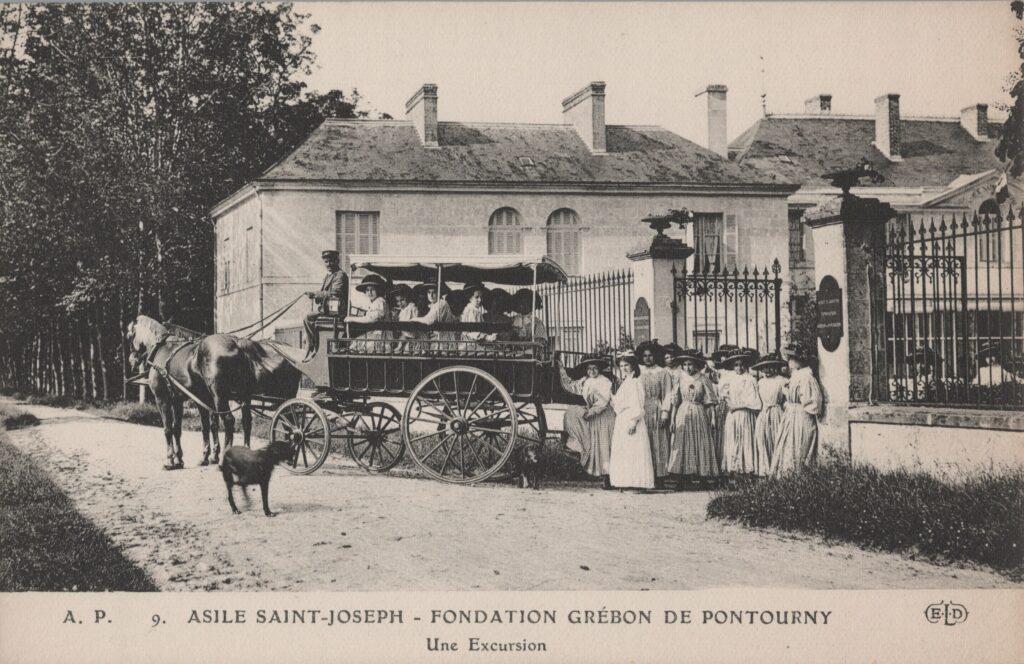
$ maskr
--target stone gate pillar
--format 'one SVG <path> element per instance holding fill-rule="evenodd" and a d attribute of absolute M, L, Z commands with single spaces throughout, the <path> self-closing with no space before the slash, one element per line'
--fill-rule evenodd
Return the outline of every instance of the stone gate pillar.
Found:
<path fill-rule="evenodd" d="M 879 376 L 884 367 L 884 324 L 885 302 L 884 261 L 886 222 L 896 215 L 890 204 L 846 194 L 806 212 L 803 220 L 811 229 L 814 252 L 818 313 L 817 339 L 819 362 L 819 377 L 825 397 L 825 411 L 819 423 L 820 443 L 850 458 L 849 410 L 852 405 L 863 405 L 878 400 L 878 390 L 885 386 L 884 376 Z"/>
<path fill-rule="evenodd" d="M 648 339 L 657 339 L 662 345 L 673 340 L 675 317 L 673 305 L 674 293 L 674 282 L 673 265 L 681 264 L 695 251 L 680 240 L 668 237 L 659 230 L 646 250 L 626 255 L 633 263 L 633 292 L 630 311 L 633 316 L 634 341 L 638 343 Z M 649 310 L 647 321 L 643 320 L 644 313 Z M 646 333 L 647 339 L 640 338 Z"/>

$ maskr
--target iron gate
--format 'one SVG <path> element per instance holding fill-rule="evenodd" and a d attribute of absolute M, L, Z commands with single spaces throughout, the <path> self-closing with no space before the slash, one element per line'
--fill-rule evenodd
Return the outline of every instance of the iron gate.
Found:
<path fill-rule="evenodd" d="M 761 354 L 781 349 L 781 265 L 776 258 L 770 268 L 720 269 L 718 265 L 710 265 L 706 262 L 692 272 L 688 272 L 684 263 L 680 271 L 673 265 L 673 341 L 685 347 L 697 348 L 708 354 L 715 351 L 720 345 L 728 344 L 757 349 Z"/>

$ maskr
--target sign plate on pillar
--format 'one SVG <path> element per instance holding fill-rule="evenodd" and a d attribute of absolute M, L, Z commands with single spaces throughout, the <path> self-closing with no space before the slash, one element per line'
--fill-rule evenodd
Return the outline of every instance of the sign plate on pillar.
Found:
<path fill-rule="evenodd" d="M 644 297 L 639 297 L 635 305 L 633 315 L 634 339 L 634 343 L 639 343 L 650 340 L 651 330 L 651 310 Z M 612 340 L 613 343 L 617 343 L 617 340 Z"/>
<path fill-rule="evenodd" d="M 821 280 L 816 294 L 817 316 L 817 335 L 826 351 L 832 352 L 836 350 L 843 335 L 842 291 L 834 277 L 827 275 Z"/>

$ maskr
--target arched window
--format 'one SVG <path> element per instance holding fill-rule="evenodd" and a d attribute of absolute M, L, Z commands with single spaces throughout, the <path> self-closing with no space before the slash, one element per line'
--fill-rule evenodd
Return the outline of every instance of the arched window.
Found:
<path fill-rule="evenodd" d="M 581 251 L 580 242 L 579 217 L 573 210 L 566 208 L 555 210 L 548 218 L 546 231 L 547 237 L 547 256 L 556 262 L 570 275 L 578 274 L 580 270 L 580 257 Z"/>
<path fill-rule="evenodd" d="M 516 210 L 510 207 L 503 207 L 492 213 L 488 223 L 488 253 L 492 255 L 503 254 L 522 254 L 522 230 L 520 216 Z"/>

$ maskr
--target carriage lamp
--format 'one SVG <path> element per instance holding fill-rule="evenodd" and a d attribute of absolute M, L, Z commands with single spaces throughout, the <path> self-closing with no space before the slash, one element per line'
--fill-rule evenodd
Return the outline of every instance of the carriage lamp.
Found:
<path fill-rule="evenodd" d="M 334 296 L 326 298 L 326 313 L 333 315 L 341 315 L 341 298 Z"/>

